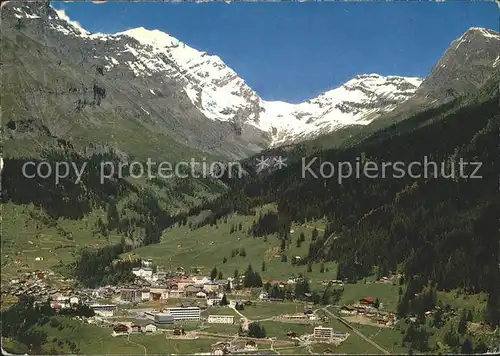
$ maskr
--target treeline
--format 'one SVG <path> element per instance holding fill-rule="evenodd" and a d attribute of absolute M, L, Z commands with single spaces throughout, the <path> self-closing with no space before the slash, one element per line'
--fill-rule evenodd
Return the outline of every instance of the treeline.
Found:
<path fill-rule="evenodd" d="M 343 288 L 336 288 L 330 283 L 321 293 L 317 290 L 312 290 L 309 281 L 301 277 L 294 285 L 288 284 L 283 287 L 277 284 L 273 284 L 267 283 L 263 286 L 269 298 L 294 301 L 298 300 L 309 301 L 316 305 L 325 305 L 337 303 L 340 299 L 344 290 Z"/>
<path fill-rule="evenodd" d="M 114 261 L 123 253 L 130 251 L 131 247 L 122 242 L 122 243 L 102 247 L 98 249 L 93 249 L 87 248 L 81 251 L 80 258 L 69 266 L 73 275 L 80 283 L 86 287 L 91 288 L 104 285 L 117 285 L 133 281 L 135 277 L 132 273 L 132 269 L 141 265 L 141 260 L 124 260 Z"/>
<path fill-rule="evenodd" d="M 26 158 L 5 158 L 4 167 L 2 171 L 2 194 L 5 201 L 10 201 L 16 204 L 33 204 L 43 209 L 53 218 L 63 217 L 73 219 L 80 219 L 97 207 L 105 207 L 106 203 L 110 198 L 117 197 L 126 191 L 136 191 L 135 187 L 123 179 L 119 179 L 115 176 L 111 179 L 106 179 L 101 183 L 100 168 L 101 162 L 114 162 L 118 165 L 119 159 L 113 154 L 100 154 L 89 157 L 84 157 L 66 146 L 43 151 L 40 159 Z M 71 165 L 66 177 L 56 180 L 55 173 L 57 168 L 62 176 L 66 174 L 66 168 L 57 165 L 64 162 Z M 80 178 L 75 171 L 75 166 L 81 174 Z M 38 173 L 36 166 L 40 168 Z M 52 175 L 48 176 L 51 171 Z"/>

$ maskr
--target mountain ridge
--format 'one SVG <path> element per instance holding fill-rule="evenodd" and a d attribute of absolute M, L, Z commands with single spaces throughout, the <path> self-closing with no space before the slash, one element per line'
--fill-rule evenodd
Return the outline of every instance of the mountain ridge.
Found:
<path fill-rule="evenodd" d="M 84 41 L 96 41 L 95 47 L 105 44 L 110 48 L 116 44 L 116 49 L 95 51 L 94 58 L 102 62 L 103 69 L 107 72 L 119 69 L 131 71 L 135 77 L 165 77 L 181 82 L 182 91 L 192 103 L 208 120 L 230 124 L 238 135 L 250 131 L 250 136 L 257 136 L 257 146 L 264 148 L 300 141 L 350 124 L 364 124 L 391 110 L 400 102 L 411 96 L 422 80 L 415 78 L 407 78 L 392 76 L 385 77 L 377 75 L 376 79 L 381 82 L 375 86 L 363 83 L 363 79 L 374 82 L 374 74 L 359 75 L 341 86 L 330 90 L 303 103 L 284 105 L 280 102 L 263 100 L 234 70 L 227 66 L 219 56 L 196 50 L 168 34 L 158 30 L 148 30 L 143 27 L 127 30 L 113 34 L 91 33 L 67 16 L 64 11 L 51 8 L 48 27 L 67 36 L 79 38 Z M 38 19 L 44 16 L 26 6 L 15 5 L 14 10 L 16 18 Z M 400 93 L 399 97 L 390 97 L 395 79 L 411 89 Z M 145 94 L 154 96 L 157 92 L 153 86 Z M 387 87 L 384 93 L 377 93 L 382 85 Z M 286 115 L 276 113 L 276 109 L 286 111 Z M 143 110 L 147 115 L 152 111 L 143 106 Z M 358 88 L 350 87 L 352 81 L 356 82 Z M 378 108 L 376 104 L 378 99 L 383 99 Z"/>
<path fill-rule="evenodd" d="M 339 87 L 327 91 L 314 98 L 298 104 L 264 100 L 218 56 L 196 50 L 166 33 L 141 27 L 112 34 L 91 33 L 67 16 L 63 10 L 57 10 L 46 4 L 45 8 L 31 4 L 13 4 L 11 12 L 17 20 L 37 24 L 44 31 L 42 39 L 51 42 L 52 49 L 58 45 L 71 62 L 87 63 L 83 70 L 100 72 L 94 81 L 101 81 L 101 88 L 112 86 L 118 91 L 115 96 L 111 90 L 102 104 L 107 107 L 129 107 L 130 103 L 122 105 L 123 96 L 134 103 L 133 116 L 182 143 L 196 149 L 232 158 L 245 158 L 266 149 L 298 143 L 354 126 L 366 126 L 379 118 L 417 110 L 425 103 L 447 100 L 447 96 L 432 97 L 441 91 L 447 80 L 432 72 L 441 67 L 436 64 L 428 78 L 384 76 L 375 73 L 358 75 Z M 453 44 L 473 32 L 472 40 L 478 43 L 473 49 L 485 43 L 482 37 L 496 39 L 496 32 L 484 29 L 470 29 L 460 38 L 451 44 L 441 61 L 453 55 Z M 459 85 L 452 89 L 455 96 L 474 87 L 475 82 L 482 83 L 491 72 L 486 67 L 481 75 L 471 74 L 473 85 L 468 82 L 469 76 Z M 455 72 L 464 72 L 457 62 Z M 485 52 L 496 54 L 490 45 Z M 467 54 L 471 46 L 462 45 Z M 487 57 L 486 66 L 495 59 Z"/>

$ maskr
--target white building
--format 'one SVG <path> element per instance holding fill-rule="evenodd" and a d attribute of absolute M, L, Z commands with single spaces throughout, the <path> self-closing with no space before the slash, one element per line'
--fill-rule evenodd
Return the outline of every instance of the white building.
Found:
<path fill-rule="evenodd" d="M 201 285 L 209 282 L 210 280 L 210 278 L 205 276 L 194 276 L 190 279 L 192 280 L 194 284 L 199 284 Z"/>
<path fill-rule="evenodd" d="M 318 320 L 318 319 L 317 315 L 313 314 L 308 314 L 308 319 L 312 321 L 314 321 Z"/>
<path fill-rule="evenodd" d="M 145 267 L 152 267 L 152 260 L 150 259 L 145 259 L 147 260 L 142 260 L 142 266 Z"/>
<path fill-rule="evenodd" d="M 233 277 L 228 277 L 227 280 L 230 288 L 233 289 L 234 287 L 233 283 L 234 279 Z"/>
<path fill-rule="evenodd" d="M 150 299 L 150 290 L 148 289 L 143 289 L 141 292 L 141 297 L 142 301 L 149 301 Z"/>
<path fill-rule="evenodd" d="M 157 329 L 156 325 L 152 324 L 147 324 L 149 325 L 146 325 L 144 329 L 146 333 L 147 332 L 153 332 L 153 333 L 157 331 Z"/>
<path fill-rule="evenodd" d="M 329 328 L 320 326 L 314 328 L 314 338 L 321 339 L 328 339 L 332 338 L 334 333 L 332 328 Z"/>
<path fill-rule="evenodd" d="M 212 306 L 216 305 L 215 306 L 219 305 L 222 299 L 220 298 L 207 298 L 206 301 L 208 306 Z"/>
<path fill-rule="evenodd" d="M 104 317 L 112 317 L 117 309 L 117 306 L 113 304 L 93 304 L 88 306 L 93 310 L 96 315 Z"/>
<path fill-rule="evenodd" d="M 141 267 L 139 268 L 133 268 L 132 273 L 137 276 L 143 278 L 147 280 L 151 280 L 153 275 L 153 272 L 151 268 L 147 267 Z"/>
<path fill-rule="evenodd" d="M 169 295 L 169 291 L 165 288 L 159 288 L 151 287 L 150 290 L 150 299 L 153 300 L 164 300 L 168 299 Z"/>
<path fill-rule="evenodd" d="M 95 310 L 94 313 L 99 316 L 108 318 L 109 317 L 113 317 L 114 313 L 113 311 L 107 310 Z"/>
<path fill-rule="evenodd" d="M 187 307 L 183 308 L 181 307 L 178 307 L 174 308 L 167 308 L 167 312 L 173 317 L 174 321 L 181 320 L 200 320 L 201 311 L 199 307 Z"/>
<path fill-rule="evenodd" d="M 207 322 L 211 324 L 234 324 L 234 316 L 232 315 L 209 315 L 207 319 Z"/>

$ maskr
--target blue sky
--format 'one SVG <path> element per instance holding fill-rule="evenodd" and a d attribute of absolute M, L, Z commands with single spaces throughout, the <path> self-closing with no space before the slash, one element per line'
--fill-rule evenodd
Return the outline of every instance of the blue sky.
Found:
<path fill-rule="evenodd" d="M 113 33 L 139 27 L 162 30 L 193 47 L 219 56 L 232 68 L 265 100 L 281 100 L 291 102 L 300 102 L 314 97 L 327 90 L 335 88 L 358 74 L 368 73 L 425 77 L 450 44 L 470 27 L 485 27 L 498 31 L 499 24 L 497 4 L 490 2 L 475 2 L 455 1 L 451 2 L 385 2 L 257 3 L 220 3 L 198 4 L 148 3 L 140 2 L 122 3 L 110 2 L 102 4 L 82 3 L 53 3 L 54 7 L 64 9 L 70 18 L 79 22 L 83 27 L 92 32 Z"/>

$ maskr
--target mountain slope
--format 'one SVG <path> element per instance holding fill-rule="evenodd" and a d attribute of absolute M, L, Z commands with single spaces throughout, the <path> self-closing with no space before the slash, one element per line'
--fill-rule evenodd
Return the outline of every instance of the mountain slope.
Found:
<path fill-rule="evenodd" d="M 491 30 L 482 28 L 470 28 L 459 38 L 452 43 L 416 92 L 416 97 L 427 98 L 433 101 L 440 101 L 452 99 L 467 92 L 472 92 L 476 90 L 486 82 L 500 67 L 500 33 Z"/>
<path fill-rule="evenodd" d="M 191 102 L 187 94 L 183 92 L 183 82 L 169 75 L 137 76 L 127 65 L 131 63 L 139 68 L 147 58 L 141 57 L 139 61 L 135 55 L 138 42 L 127 36 L 90 35 L 62 18 L 50 7 L 38 4 L 21 5 L 9 3 L 2 9 L 3 77 L 9 87 L 2 93 L 5 105 L 4 122 L 21 121 L 20 126 L 26 126 L 38 136 L 45 137 L 48 131 L 54 136 L 76 139 L 83 138 L 97 143 L 108 144 L 134 154 L 139 150 L 157 152 L 149 157 L 169 156 L 169 148 L 183 147 L 187 154 L 176 158 L 187 160 L 193 156 L 186 147 L 225 157 L 241 158 L 266 146 L 266 138 L 262 132 L 248 125 L 242 133 L 232 122 L 215 122 L 207 119 Z M 9 139 L 5 146 L 16 145 L 15 139 L 20 139 L 18 131 L 3 127 Z M 163 58 L 164 67 L 178 74 L 168 58 Z M 117 56 L 124 65 L 111 66 Z M 153 140 L 138 138 L 144 134 L 152 136 Z M 28 100 L 36 93 L 40 93 L 35 100 Z M 50 128 L 40 130 L 40 125 Z"/>
<path fill-rule="evenodd" d="M 419 112 L 425 115 L 425 111 L 438 107 L 444 103 L 449 103 L 454 100 L 462 101 L 467 96 L 473 96 L 497 73 L 500 66 L 500 33 L 491 30 L 480 28 L 470 28 L 460 38 L 452 42 L 443 56 L 434 67 L 430 73 L 417 89 L 414 95 L 397 106 L 394 110 L 384 114 L 364 126 L 358 125 L 344 126 L 330 133 L 323 134 L 303 143 L 303 147 L 314 150 L 321 148 L 329 148 L 355 145 L 378 131 L 409 118 Z M 293 146 L 286 149 L 293 150 Z"/>
<path fill-rule="evenodd" d="M 150 131 L 162 133 L 185 145 L 221 156 L 236 158 L 244 157 L 268 147 L 302 140 L 352 124 L 364 124 L 391 110 L 413 94 L 420 82 L 418 78 L 383 77 L 376 75 L 363 75 L 355 78 L 339 88 L 327 92 L 305 103 L 291 104 L 264 101 L 229 67 L 219 57 L 198 51 L 160 31 L 137 28 L 112 35 L 104 34 L 91 34 L 72 21 L 61 11 L 55 11 L 52 7 L 38 4 L 23 5 L 10 3 L 2 11 L 2 34 L 9 40 L 23 34 L 42 46 L 38 55 L 50 57 L 70 68 L 63 76 L 73 72 L 74 77 L 90 78 L 87 82 L 75 83 L 68 88 L 57 87 L 45 92 L 44 96 L 71 90 L 58 105 L 64 111 L 83 108 L 90 115 L 96 115 L 120 108 L 122 114 L 148 127 Z M 91 89 L 95 83 L 106 96 L 95 101 L 95 105 L 85 105 L 94 102 Z M 43 79 L 62 75 L 53 73 L 53 68 L 41 66 L 38 71 L 45 71 Z M 34 68 L 20 68 L 19 73 L 32 72 Z M 72 108 L 71 102 L 78 103 Z"/>
<path fill-rule="evenodd" d="M 470 293 L 487 292 L 489 296 L 483 319 L 494 327 L 500 324 L 500 300 L 498 255 L 500 198 L 497 175 L 499 160 L 498 154 L 500 119 L 498 108 L 500 96 L 500 77 L 497 72 L 478 92 L 461 100 L 450 102 L 394 125 L 349 148 L 319 151 L 280 170 L 255 176 L 242 186 L 235 183 L 236 189 L 211 207 L 215 219 L 239 209 L 243 212 L 254 204 L 278 202 L 278 214 L 272 222 L 260 217 L 257 229 L 270 234 L 275 233 L 282 242 L 281 254 L 288 255 L 287 245 L 294 242 L 289 228 L 295 223 L 305 223 L 324 218 L 328 219 L 329 223 L 323 236 L 311 241 L 307 256 L 301 256 L 303 263 L 323 261 L 337 261 L 339 265 L 339 278 L 355 281 L 378 272 L 382 277 L 391 273 L 402 273 L 407 284 L 414 285 L 402 296 L 398 312 L 401 316 L 409 314 L 422 314 L 429 309 L 419 308 L 418 295 L 426 284 L 443 290 L 460 289 Z M 231 202 L 236 193 L 245 194 L 249 198 L 231 210 Z M 348 176 L 346 166 L 336 163 L 350 163 L 352 171 Z M 396 169 L 396 162 L 402 168 L 403 174 Z"/>

